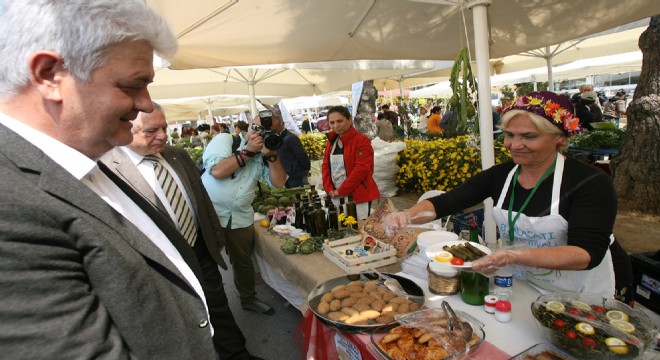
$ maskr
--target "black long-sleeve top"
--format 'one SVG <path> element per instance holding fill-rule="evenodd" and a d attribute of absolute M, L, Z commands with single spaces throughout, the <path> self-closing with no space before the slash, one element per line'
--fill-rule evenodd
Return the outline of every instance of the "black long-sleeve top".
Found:
<path fill-rule="evenodd" d="M 612 254 L 617 286 L 632 283 L 632 270 L 628 256 L 618 242 L 609 245 L 617 211 L 617 201 L 611 178 L 603 171 L 591 165 L 569 158 L 565 162 L 560 195 L 559 213 L 568 223 L 568 245 L 578 246 L 588 252 L 591 258 L 587 269 L 591 269 L 599 265 L 609 247 Z M 512 161 L 504 164 L 494 166 L 474 176 L 462 185 L 442 195 L 430 199 L 438 217 L 461 212 L 466 208 L 479 204 L 485 199 L 491 197 L 496 204 L 508 175 L 515 165 Z M 541 183 L 536 193 L 522 213 L 532 218 L 550 215 L 553 178 L 552 174 Z M 518 211 L 532 190 L 515 184 L 515 196 L 513 210 Z M 509 187 L 502 206 L 508 206 L 511 192 Z"/>

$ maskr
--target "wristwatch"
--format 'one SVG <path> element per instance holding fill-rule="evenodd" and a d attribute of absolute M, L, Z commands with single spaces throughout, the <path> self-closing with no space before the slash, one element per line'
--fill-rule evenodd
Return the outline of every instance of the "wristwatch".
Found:
<path fill-rule="evenodd" d="M 265 157 L 268 162 L 273 162 L 277 161 L 278 157 L 278 155 L 277 154 L 273 154 Z"/>
<path fill-rule="evenodd" d="M 254 152 L 252 152 L 245 149 L 243 149 L 242 151 L 241 149 L 241 154 L 242 154 L 248 157 L 253 157 L 257 154 Z"/>

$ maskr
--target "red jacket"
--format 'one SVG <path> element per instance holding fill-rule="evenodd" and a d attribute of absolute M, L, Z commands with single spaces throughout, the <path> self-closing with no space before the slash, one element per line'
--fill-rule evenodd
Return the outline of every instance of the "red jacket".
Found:
<path fill-rule="evenodd" d="M 345 196 L 352 195 L 356 203 L 361 203 L 375 200 L 380 198 L 380 193 L 373 178 L 374 168 L 374 153 L 369 139 L 364 135 L 358 132 L 355 128 L 351 127 L 341 138 L 344 148 L 344 163 L 346 170 L 347 178 L 337 190 L 341 196 Z M 339 136 L 333 131 L 328 134 L 329 141 L 327 142 L 322 165 L 322 173 L 324 189 L 327 193 L 335 189 L 332 180 L 330 166 L 330 157 L 333 145 Z"/>

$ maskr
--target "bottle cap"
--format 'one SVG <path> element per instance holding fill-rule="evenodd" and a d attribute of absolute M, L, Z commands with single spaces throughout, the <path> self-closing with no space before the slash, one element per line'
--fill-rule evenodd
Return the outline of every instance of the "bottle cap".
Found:
<path fill-rule="evenodd" d="M 512 307 L 510 302 L 508 301 L 498 301 L 496 304 L 496 310 L 502 312 L 510 312 Z"/>
<path fill-rule="evenodd" d="M 497 302 L 499 301 L 499 298 L 497 296 L 493 295 L 486 295 L 484 298 L 484 304 L 487 306 L 491 307 L 495 307 Z"/>

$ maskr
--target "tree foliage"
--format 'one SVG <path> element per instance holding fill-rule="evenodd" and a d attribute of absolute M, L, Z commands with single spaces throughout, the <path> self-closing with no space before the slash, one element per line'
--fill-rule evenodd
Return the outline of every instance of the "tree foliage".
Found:
<path fill-rule="evenodd" d="M 363 87 L 354 122 L 355 128 L 370 139 L 376 138 L 376 125 L 372 115 L 376 113 L 376 101 L 378 98 L 378 92 L 373 84 L 373 80 L 363 81 Z"/>
<path fill-rule="evenodd" d="M 651 20 L 649 26 L 640 37 L 639 46 L 643 54 L 642 69 L 633 99 L 627 110 L 627 126 L 626 135 L 619 155 L 612 160 L 611 167 L 620 210 L 637 211 L 656 215 L 660 214 L 660 51 L 660 16 L 654 16 Z"/>

